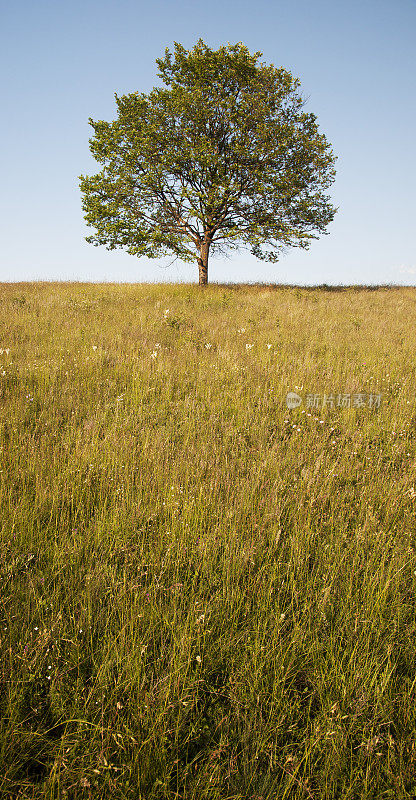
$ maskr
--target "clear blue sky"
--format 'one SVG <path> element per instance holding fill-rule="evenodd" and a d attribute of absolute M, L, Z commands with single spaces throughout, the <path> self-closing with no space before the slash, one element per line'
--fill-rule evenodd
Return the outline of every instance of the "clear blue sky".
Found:
<path fill-rule="evenodd" d="M 300 284 L 389 284 L 416 285 L 415 142 L 416 120 L 416 0 L 233 0 L 202 3 L 179 0 L 154 0 L 153 4 L 130 0 L 4 0 L 0 5 L 0 63 L 2 80 L 1 171 L 1 222 L 0 281 L 53 280 L 113 281 L 197 281 L 197 266 L 164 260 L 137 259 L 120 250 L 110 251 L 87 244 L 84 237 L 92 232 L 83 221 L 78 176 L 100 171 L 89 151 L 88 140 L 92 134 L 87 118 L 113 120 L 116 116 L 114 93 L 147 92 L 160 83 L 155 62 L 176 41 L 191 49 L 200 36 L 210 48 L 241 41 L 252 51 L 262 51 L 263 61 L 285 67 L 300 79 L 302 91 L 337 156 L 337 178 L 331 189 L 332 202 L 340 207 L 328 235 L 312 243 L 308 251 L 293 249 L 275 265 L 258 261 L 244 251 L 232 254 L 230 259 L 210 259 L 211 281 L 261 281 Z"/>

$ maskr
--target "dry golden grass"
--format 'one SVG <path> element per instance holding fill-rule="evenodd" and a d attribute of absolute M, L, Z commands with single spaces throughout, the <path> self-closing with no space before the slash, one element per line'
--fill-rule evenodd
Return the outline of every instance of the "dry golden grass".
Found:
<path fill-rule="evenodd" d="M 416 520 L 415 413 L 416 289 L 408 288 L 326 290 L 259 286 L 132 285 L 52 284 L 0 284 L 0 586 L 1 689 L 0 794 L 3 798 L 185 800 L 416 798 L 415 667 Z M 306 394 L 381 394 L 380 408 L 306 408 Z M 288 391 L 298 391 L 304 402 L 290 411 L 284 402 Z"/>

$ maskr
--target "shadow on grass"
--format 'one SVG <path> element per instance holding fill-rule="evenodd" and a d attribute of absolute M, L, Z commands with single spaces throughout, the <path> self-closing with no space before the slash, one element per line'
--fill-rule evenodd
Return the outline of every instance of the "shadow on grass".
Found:
<path fill-rule="evenodd" d="M 311 286 L 307 285 L 276 284 L 260 283 L 220 283 L 212 282 L 208 285 L 224 289 L 229 289 L 234 291 L 238 291 L 250 289 L 258 289 L 271 291 L 294 290 L 302 290 L 312 292 L 316 291 L 329 292 L 344 292 L 348 291 L 365 292 L 369 292 L 389 289 L 397 291 L 406 288 L 416 288 L 413 286 L 405 286 L 388 284 L 378 285 L 332 285 L 324 284 Z"/>

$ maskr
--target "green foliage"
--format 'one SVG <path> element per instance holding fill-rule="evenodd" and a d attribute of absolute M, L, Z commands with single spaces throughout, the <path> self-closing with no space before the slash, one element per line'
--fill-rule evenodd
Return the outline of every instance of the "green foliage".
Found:
<path fill-rule="evenodd" d="M 284 69 L 259 62 L 260 51 L 251 55 L 243 43 L 212 50 L 200 39 L 190 52 L 176 42 L 174 58 L 166 47 L 164 59 L 156 59 L 165 88 L 154 88 L 148 95 L 136 92 L 116 98 L 118 117 L 114 122 L 88 120 L 95 131 L 89 148 L 103 170 L 94 176 L 79 176 L 86 222 L 96 231 L 86 240 L 95 245 L 106 245 L 108 249 L 125 248 L 129 254 L 154 258 L 172 253 L 183 261 L 194 261 L 199 257 L 207 265 L 209 252 L 218 254 L 244 247 L 261 260 L 276 262 L 280 251 L 293 247 L 307 248 L 312 240 L 325 233 L 336 211 L 324 193 L 335 178 L 335 157 L 324 135 L 319 132 L 315 114 L 303 112 L 305 102 L 297 91 L 301 82 Z"/>

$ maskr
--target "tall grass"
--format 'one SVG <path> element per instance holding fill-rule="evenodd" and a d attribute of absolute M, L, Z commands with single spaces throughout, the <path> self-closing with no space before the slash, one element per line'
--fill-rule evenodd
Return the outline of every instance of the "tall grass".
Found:
<path fill-rule="evenodd" d="M 416 291 L 412 288 L 330 291 L 315 289 L 175 285 L 2 284 L 0 288 L 0 579 L 1 591 L 0 796 L 5 798 L 173 800 L 291 800 L 295 798 L 416 798 L 416 528 L 415 411 Z M 381 393 L 381 408 L 307 408 L 306 394 L 357 393 Z M 288 391 L 298 391 L 304 402 L 290 411 L 284 402 Z"/>

